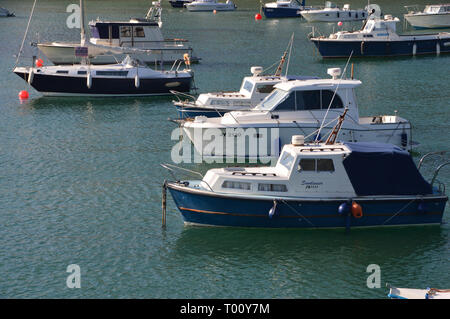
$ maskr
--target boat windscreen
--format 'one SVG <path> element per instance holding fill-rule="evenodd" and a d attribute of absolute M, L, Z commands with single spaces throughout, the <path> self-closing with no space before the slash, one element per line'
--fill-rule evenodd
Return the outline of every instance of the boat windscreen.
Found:
<path fill-rule="evenodd" d="M 263 101 L 254 108 L 256 110 L 260 110 L 269 111 L 271 110 L 277 105 L 283 101 L 288 97 L 289 93 L 289 92 L 279 89 L 275 89 L 272 93 L 267 96 Z"/>

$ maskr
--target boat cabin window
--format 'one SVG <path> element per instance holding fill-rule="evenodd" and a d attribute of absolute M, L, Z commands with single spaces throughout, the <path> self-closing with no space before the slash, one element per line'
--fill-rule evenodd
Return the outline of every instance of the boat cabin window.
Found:
<path fill-rule="evenodd" d="M 249 81 L 245 81 L 242 86 L 242 89 L 250 93 L 252 92 L 253 88 L 253 83 Z"/>
<path fill-rule="evenodd" d="M 123 37 L 131 37 L 131 26 L 121 26 L 120 29 L 120 36 Z"/>
<path fill-rule="evenodd" d="M 331 159 L 301 159 L 298 166 L 298 170 L 299 172 L 304 171 L 311 171 L 316 172 L 314 171 L 320 172 L 324 171 L 329 172 L 334 172 L 334 167 L 333 160 Z"/>
<path fill-rule="evenodd" d="M 57 70 L 56 73 L 59 74 L 67 74 L 70 72 L 67 70 Z"/>
<path fill-rule="evenodd" d="M 104 39 L 119 39 L 119 26 L 115 25 L 101 23 L 97 23 L 94 25 L 90 25 L 91 34 L 93 38 Z"/>
<path fill-rule="evenodd" d="M 262 93 L 270 93 L 272 92 L 274 88 L 272 87 L 275 85 L 259 85 L 261 86 L 257 86 L 257 92 Z"/>
<path fill-rule="evenodd" d="M 334 91 L 328 90 L 294 91 L 290 93 L 277 89 L 273 93 L 268 96 L 262 103 L 255 108 L 257 109 L 266 110 L 281 111 L 312 110 L 327 109 L 330 105 L 330 108 L 344 108 L 344 104 L 338 94 L 334 95 Z M 273 109 L 274 105 L 277 108 Z"/>
<path fill-rule="evenodd" d="M 144 28 L 142 27 L 135 27 L 134 30 L 134 36 L 137 37 L 145 37 Z"/>
<path fill-rule="evenodd" d="M 286 151 L 282 153 L 280 157 L 279 163 L 287 169 L 290 170 L 294 161 L 294 156 L 292 156 L 288 151 L 287 153 Z"/>
<path fill-rule="evenodd" d="M 265 98 L 259 105 L 255 107 L 255 109 L 260 110 L 270 110 L 281 101 L 288 96 L 289 93 L 283 90 L 279 89 L 275 89 L 272 93 Z"/>
<path fill-rule="evenodd" d="M 224 181 L 222 185 L 222 188 L 227 188 L 245 190 L 250 190 L 251 188 L 251 183 L 235 181 Z"/>
<path fill-rule="evenodd" d="M 259 183 L 258 186 L 258 191 L 262 191 L 279 192 L 287 192 L 287 188 L 286 185 L 282 184 L 271 184 Z"/>
<path fill-rule="evenodd" d="M 284 100 L 279 103 L 275 110 L 276 111 L 295 111 L 295 92 L 292 92 L 286 96 Z"/>
<path fill-rule="evenodd" d="M 127 76 L 128 72 L 129 71 L 96 71 L 96 75 L 105 76 Z"/>
<path fill-rule="evenodd" d="M 87 71 L 86 71 L 80 70 L 82 71 L 78 71 L 77 74 L 79 75 L 83 75 L 87 74 Z"/>

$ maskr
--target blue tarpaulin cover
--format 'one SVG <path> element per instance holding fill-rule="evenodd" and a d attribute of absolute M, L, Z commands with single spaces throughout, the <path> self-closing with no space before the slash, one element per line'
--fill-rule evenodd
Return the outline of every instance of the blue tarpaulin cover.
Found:
<path fill-rule="evenodd" d="M 344 159 L 343 164 L 355 191 L 358 196 L 374 195 L 423 195 L 432 193 L 432 187 L 422 176 L 418 170 L 412 158 L 408 152 L 395 145 L 371 142 L 361 143 L 363 142 L 354 143 L 349 142 L 344 143 L 351 151 L 350 155 Z"/>

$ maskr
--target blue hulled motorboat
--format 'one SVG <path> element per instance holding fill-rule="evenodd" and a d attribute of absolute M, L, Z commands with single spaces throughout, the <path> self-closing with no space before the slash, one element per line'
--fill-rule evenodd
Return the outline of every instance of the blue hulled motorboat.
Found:
<path fill-rule="evenodd" d="M 311 8 L 305 6 L 305 0 L 303 0 L 300 4 L 299 0 L 278 0 L 274 2 L 267 3 L 262 6 L 262 10 L 266 18 L 278 18 L 297 17 L 301 17 L 300 11 L 307 10 Z"/>
<path fill-rule="evenodd" d="M 379 17 L 370 17 L 365 23 L 361 30 L 357 31 L 341 31 L 332 34 L 327 37 L 323 36 L 315 37 L 313 33 L 310 39 L 315 45 L 323 58 L 347 58 L 351 55 L 354 57 L 372 57 L 395 56 L 411 56 L 429 54 L 435 54 L 450 53 L 450 32 L 443 32 L 432 34 L 420 34 L 400 35 L 396 33 L 396 25 L 400 20 L 387 14 L 383 18 Z"/>
<path fill-rule="evenodd" d="M 284 228 L 344 228 L 374 226 L 440 224 L 448 198 L 442 185 L 434 186 L 435 176 L 430 184 L 423 178 L 408 152 L 394 145 L 370 142 L 363 143 L 359 142 L 334 143 L 339 131 L 335 129 L 325 143 L 304 143 L 304 136 L 293 136 L 291 144 L 285 145 L 275 167 L 234 167 L 210 169 L 201 180 L 164 182 L 164 191 L 168 188 L 186 224 L 221 226 Z M 436 175 L 442 164 L 436 171 Z"/>
<path fill-rule="evenodd" d="M 172 7 L 177 8 L 182 8 L 187 4 L 192 2 L 192 0 L 169 0 L 169 4 L 170 3 Z"/>

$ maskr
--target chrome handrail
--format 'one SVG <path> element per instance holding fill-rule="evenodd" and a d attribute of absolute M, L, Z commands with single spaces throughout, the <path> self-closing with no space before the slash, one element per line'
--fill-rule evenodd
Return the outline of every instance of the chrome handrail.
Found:
<path fill-rule="evenodd" d="M 438 174 L 441 168 L 445 166 L 450 164 L 450 161 L 449 161 L 447 162 L 446 162 L 442 164 L 437 167 L 434 173 L 434 175 L 430 183 L 431 185 L 432 187 L 434 182 L 435 181 Z"/>
<path fill-rule="evenodd" d="M 422 164 L 426 157 L 433 155 L 443 155 L 448 152 L 450 151 L 433 151 L 435 152 L 431 152 L 424 154 L 426 155 L 423 155 L 419 162 L 417 169 L 420 170 Z"/>

